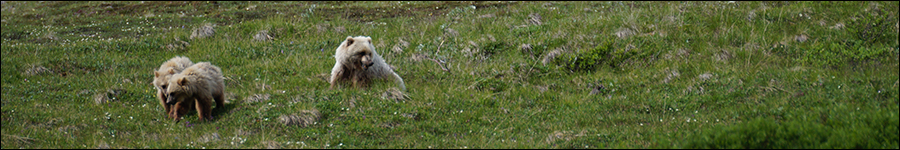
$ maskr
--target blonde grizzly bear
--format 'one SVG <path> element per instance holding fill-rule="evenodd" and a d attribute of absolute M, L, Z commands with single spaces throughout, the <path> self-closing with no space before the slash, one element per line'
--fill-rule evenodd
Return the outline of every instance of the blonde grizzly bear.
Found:
<path fill-rule="evenodd" d="M 329 82 L 331 84 L 330 89 L 333 89 L 336 84 L 344 84 L 348 82 L 357 87 L 364 87 L 369 85 L 373 79 L 393 79 L 400 87 L 404 92 L 406 89 L 402 78 L 391 69 L 377 52 L 371 42 L 371 38 L 366 36 L 359 36 L 355 37 L 349 36 L 343 41 L 337 49 L 335 55 L 336 62 L 332 70 Z"/>
<path fill-rule="evenodd" d="M 189 58 L 180 56 L 176 56 L 165 62 L 160 66 L 158 70 L 154 71 L 154 78 L 152 83 L 157 90 L 157 98 L 160 102 L 160 103 L 164 108 L 167 116 L 172 113 L 171 108 L 172 106 L 165 103 L 167 99 L 165 93 L 168 86 L 168 82 L 169 78 L 173 75 L 181 72 L 185 69 L 193 65 L 193 62 Z"/>
<path fill-rule="evenodd" d="M 200 62 L 187 68 L 180 73 L 173 75 L 169 80 L 168 84 L 170 85 L 167 89 L 167 99 L 166 104 L 173 105 L 171 117 L 177 121 L 187 111 L 182 111 L 185 107 L 189 107 L 192 100 L 199 116 L 199 120 L 207 120 L 211 119 L 211 106 L 214 99 L 217 108 L 223 108 L 224 102 L 224 79 L 220 68 L 213 65 L 207 62 Z"/>

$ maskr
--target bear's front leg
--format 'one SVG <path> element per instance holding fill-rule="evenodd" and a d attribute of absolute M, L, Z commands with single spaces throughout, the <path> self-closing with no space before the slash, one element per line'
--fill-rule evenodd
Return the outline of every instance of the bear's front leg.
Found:
<path fill-rule="evenodd" d="M 171 112 L 171 105 L 167 105 L 165 102 L 166 98 L 163 92 L 159 91 L 157 93 L 157 98 L 159 99 L 160 103 L 164 108 L 166 116 L 167 114 L 168 116 Z"/>
<path fill-rule="evenodd" d="M 183 115 L 180 110 L 185 109 L 180 103 L 175 103 L 177 104 L 170 106 L 172 107 L 168 118 L 172 119 L 177 122 L 180 120 L 180 116 Z"/>

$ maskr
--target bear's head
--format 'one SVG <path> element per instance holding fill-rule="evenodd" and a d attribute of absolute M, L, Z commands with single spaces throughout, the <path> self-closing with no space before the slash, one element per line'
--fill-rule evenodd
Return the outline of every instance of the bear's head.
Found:
<path fill-rule="evenodd" d="M 175 74 L 175 72 L 174 68 L 169 68 L 169 69 L 162 71 L 153 71 L 155 76 L 154 80 L 152 83 L 161 91 L 165 92 L 168 85 L 168 81 L 171 76 L 171 75 Z"/>
<path fill-rule="evenodd" d="M 166 104 L 170 105 L 174 105 L 178 102 L 184 101 L 185 99 L 190 97 L 193 93 L 190 87 L 191 82 L 189 78 L 182 74 L 176 74 L 171 76 L 168 83 L 169 86 L 166 88 L 166 92 L 164 94 L 166 98 Z"/>
<path fill-rule="evenodd" d="M 343 54 L 347 54 L 344 65 L 348 65 L 347 67 L 359 70 L 365 70 L 370 67 L 374 64 L 373 58 L 375 54 L 376 55 L 374 46 L 371 43 L 371 38 L 369 37 L 360 36 L 356 37 L 348 36 L 339 48 L 339 50 L 343 50 Z"/>

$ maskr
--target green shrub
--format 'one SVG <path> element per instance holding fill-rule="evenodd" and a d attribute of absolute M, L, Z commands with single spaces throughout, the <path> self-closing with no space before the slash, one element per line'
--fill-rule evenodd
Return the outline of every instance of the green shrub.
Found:
<path fill-rule="evenodd" d="M 485 44 L 481 48 L 484 55 L 489 56 L 496 54 L 498 54 L 509 49 L 509 47 L 505 42 L 495 41 L 497 42 L 492 42 Z"/>
<path fill-rule="evenodd" d="M 898 142 L 898 119 L 894 113 L 883 111 L 866 115 L 832 115 L 822 123 L 814 121 L 779 121 L 769 118 L 752 120 L 747 122 L 725 127 L 712 128 L 704 130 L 684 139 L 681 148 L 721 149 L 762 149 L 783 148 L 792 149 L 823 148 L 830 149 L 835 148 L 848 149 L 897 148 Z"/>
<path fill-rule="evenodd" d="M 616 68 L 624 64 L 638 60 L 644 60 L 652 55 L 652 51 L 642 50 L 639 48 L 619 48 L 615 46 L 612 38 L 610 38 L 593 48 L 579 51 L 573 54 L 566 54 L 554 61 L 558 65 L 563 66 L 565 69 L 575 71 L 590 71 L 598 69 L 603 66 L 608 66 L 611 68 Z"/>
<path fill-rule="evenodd" d="M 888 56 L 890 53 L 890 49 L 881 46 L 873 47 L 868 44 L 864 44 L 863 41 L 853 40 L 841 43 L 815 43 L 800 52 L 801 55 L 798 59 L 802 62 L 814 64 L 837 66 L 845 64 L 849 62 L 858 62 L 863 61 L 876 60 L 880 57 Z"/>
<path fill-rule="evenodd" d="M 605 63 L 608 65 L 609 61 L 604 61 L 610 57 L 610 52 L 613 49 L 611 41 L 606 41 L 601 44 L 591 49 L 579 51 L 574 54 L 565 54 L 555 61 L 556 64 L 564 67 L 565 69 L 575 71 L 591 71 L 597 69 L 601 65 Z"/>
<path fill-rule="evenodd" d="M 495 93 L 498 92 L 505 90 L 508 86 L 507 84 L 495 78 L 486 78 L 488 79 L 483 79 L 479 81 L 475 84 L 475 89 L 483 91 L 488 90 Z"/>
<path fill-rule="evenodd" d="M 896 22 L 896 18 L 890 17 L 885 11 L 880 9 L 875 9 L 871 13 L 865 12 L 857 13 L 856 17 L 859 18 L 855 21 L 851 21 L 848 26 L 848 31 L 854 34 L 856 38 L 866 44 L 875 44 L 873 43 L 890 44 L 888 42 L 892 41 L 897 42 L 897 32 L 890 32 L 891 24 L 892 22 Z"/>

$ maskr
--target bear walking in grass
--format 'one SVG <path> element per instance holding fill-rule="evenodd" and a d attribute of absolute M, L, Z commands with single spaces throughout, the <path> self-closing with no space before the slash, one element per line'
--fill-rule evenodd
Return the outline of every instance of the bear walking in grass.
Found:
<path fill-rule="evenodd" d="M 207 62 L 200 62 L 185 69 L 180 73 L 173 75 L 168 82 L 169 86 L 166 93 L 167 99 L 165 104 L 173 105 L 171 117 L 177 121 L 186 111 L 190 106 L 195 106 L 199 116 L 199 120 L 207 120 L 211 119 L 211 107 L 214 99 L 217 108 L 221 109 L 224 105 L 224 80 L 221 69 Z M 191 102 L 195 105 L 190 105 Z"/>
<path fill-rule="evenodd" d="M 403 80 L 399 75 L 395 73 L 376 51 L 371 42 L 371 38 L 366 36 L 359 36 L 355 37 L 349 36 L 343 41 L 337 49 L 335 55 L 336 62 L 332 70 L 331 75 L 328 81 L 331 85 L 330 88 L 333 89 L 336 84 L 344 84 L 349 83 L 357 87 L 364 87 L 370 84 L 373 79 L 392 79 L 400 86 L 401 90 L 406 90 Z"/>
<path fill-rule="evenodd" d="M 168 81 L 171 77 L 173 75 L 181 72 L 194 64 L 189 58 L 180 56 L 176 56 L 165 62 L 154 72 L 154 79 L 152 83 L 157 90 L 157 98 L 160 102 L 160 104 L 164 107 L 166 115 L 169 116 L 172 114 L 172 108 L 173 106 L 166 104 L 167 97 L 165 93 L 168 86 Z M 182 111 L 188 111 L 186 110 L 179 110 Z"/>

